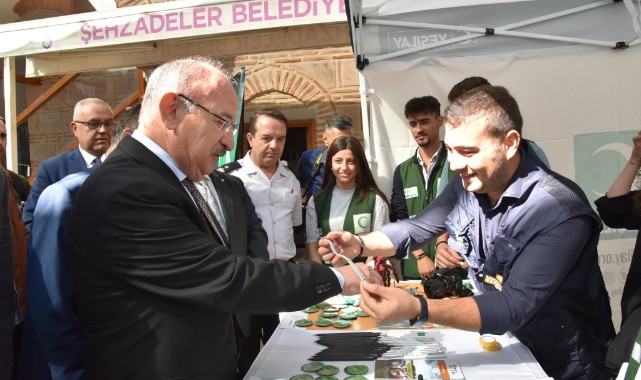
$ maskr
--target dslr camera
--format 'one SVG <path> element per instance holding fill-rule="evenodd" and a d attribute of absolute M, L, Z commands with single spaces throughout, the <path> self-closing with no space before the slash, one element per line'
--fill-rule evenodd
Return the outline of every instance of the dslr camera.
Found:
<path fill-rule="evenodd" d="M 425 279 L 421 280 L 424 290 L 424 294 L 431 299 L 438 299 L 456 296 L 457 297 L 465 297 L 472 296 L 473 294 L 472 290 L 464 286 L 462 277 L 456 268 L 449 267 L 447 268 L 440 268 L 435 270 Z"/>

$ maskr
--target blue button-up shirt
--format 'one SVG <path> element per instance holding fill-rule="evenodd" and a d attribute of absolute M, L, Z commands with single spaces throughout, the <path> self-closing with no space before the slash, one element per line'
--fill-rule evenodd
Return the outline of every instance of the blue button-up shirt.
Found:
<path fill-rule="evenodd" d="M 325 157 L 328 147 L 323 147 L 303 152 L 299 160 L 298 169 L 300 180 L 300 184 L 301 188 L 306 188 L 311 185 L 311 190 L 309 193 L 308 200 L 311 195 L 316 194 L 321 188 L 324 172 Z M 317 158 L 318 160 L 320 154 L 320 160 L 316 175 L 314 175 L 314 167 L 315 169 Z"/>
<path fill-rule="evenodd" d="M 460 177 L 456 176 L 426 210 L 415 218 L 384 226 L 380 231 L 387 235 L 396 248 L 398 259 L 445 232 L 449 233 L 449 245 L 463 255 L 470 265 L 470 274 L 482 294 L 474 297 L 479 309 L 482 323 L 481 333 L 501 334 L 510 330 L 530 348 L 548 374 L 557 378 L 570 377 L 571 373 L 594 374 L 599 372 L 609 342 L 614 335 L 609 301 L 598 263 L 597 246 L 601 222 L 589 205 L 584 193 L 575 183 L 547 169 L 535 155 L 521 149 L 521 163 L 497 204 L 491 205 L 486 195 L 469 192 L 463 188 Z M 570 368 L 575 364 L 581 368 Z"/>

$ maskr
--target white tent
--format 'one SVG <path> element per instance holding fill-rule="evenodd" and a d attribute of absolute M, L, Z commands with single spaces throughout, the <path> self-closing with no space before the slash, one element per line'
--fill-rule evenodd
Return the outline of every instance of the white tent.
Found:
<path fill-rule="evenodd" d="M 363 120 L 370 120 L 366 128 L 366 146 L 378 183 L 385 192 L 391 193 L 391 178 L 394 167 L 414 153 L 415 145 L 403 113 L 404 104 L 412 97 L 432 95 L 439 99 L 443 109 L 448 105 L 447 94 L 453 85 L 466 77 L 483 76 L 493 84 L 506 86 L 519 102 L 524 118 L 524 136 L 535 141 L 544 149 L 554 170 L 578 182 L 592 200 L 604 194 L 629 157 L 632 136 L 641 130 L 641 54 L 639 20 L 639 1 L 552 0 L 508 1 L 440 0 L 422 1 L 400 0 L 349 0 L 348 10 L 353 48 L 359 64 L 364 114 Z M 601 236 L 599 259 L 610 294 L 617 328 L 620 315 L 619 301 L 636 234 L 606 229 Z"/>

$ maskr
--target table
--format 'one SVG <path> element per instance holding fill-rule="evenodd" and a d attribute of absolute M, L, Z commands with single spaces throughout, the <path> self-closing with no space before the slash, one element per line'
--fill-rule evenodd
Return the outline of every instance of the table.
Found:
<path fill-rule="evenodd" d="M 478 333 L 446 328 L 436 328 L 426 326 L 418 329 L 396 330 L 394 331 L 421 331 L 430 336 L 442 340 L 447 349 L 446 353 L 448 362 L 457 362 L 461 368 L 466 380 L 513 379 L 549 379 L 527 348 L 509 333 L 495 337 L 502 346 L 501 350 L 493 352 L 486 351 L 480 346 Z M 352 327 L 342 330 L 331 328 L 320 329 L 313 326 L 306 328 L 295 327 L 293 321 L 303 318 L 316 319 L 317 315 L 300 312 L 281 313 L 281 322 L 278 328 L 258 356 L 246 376 L 246 380 L 288 379 L 292 376 L 304 372 L 299 368 L 310 360 L 307 359 L 326 347 L 315 343 L 317 333 L 331 333 L 352 332 L 356 330 L 388 331 L 379 329 L 373 319 L 368 317 L 356 320 Z M 355 364 L 368 365 L 369 371 L 366 375 L 367 379 L 374 380 L 374 361 L 325 362 L 341 368 L 341 372 L 335 376 L 341 380 L 348 376 L 342 369 L 348 365 Z"/>
<path fill-rule="evenodd" d="M 496 337 L 503 347 L 500 351 L 492 352 L 484 351 L 480 346 L 478 333 L 469 332 L 451 329 L 429 331 L 437 335 L 441 335 L 447 348 L 447 361 L 458 361 L 466 380 L 513 379 L 517 378 L 521 380 L 536 379 L 549 379 L 533 357 L 527 348 L 516 339 L 508 334 Z M 318 331 L 309 331 L 302 329 L 285 327 L 277 329 L 269 341 L 261 351 L 245 378 L 246 380 L 287 379 L 296 374 L 302 373 L 299 367 L 308 362 L 307 358 L 319 351 L 324 347 L 315 343 L 315 335 Z M 373 380 L 374 362 L 326 362 L 341 368 L 351 364 L 366 364 L 370 370 L 366 377 Z M 347 376 L 344 372 L 338 374 L 337 378 L 343 378 Z"/>

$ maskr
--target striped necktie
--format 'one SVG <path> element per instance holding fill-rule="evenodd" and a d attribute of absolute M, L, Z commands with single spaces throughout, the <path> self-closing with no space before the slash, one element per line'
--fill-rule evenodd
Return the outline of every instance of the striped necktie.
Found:
<path fill-rule="evenodd" d="M 186 178 L 182 182 L 183 185 L 188 191 L 196 203 L 201 213 L 205 218 L 209 224 L 210 227 L 216 235 L 222 244 L 229 248 L 230 246 L 225 231 L 216 218 L 205 200 L 192 181 Z"/>

